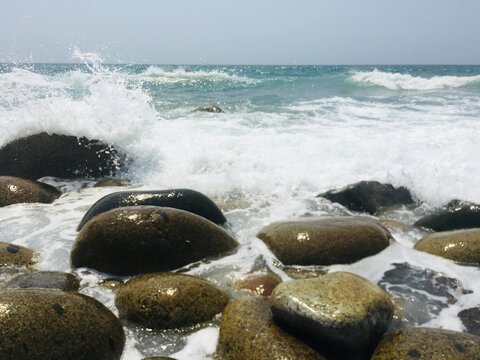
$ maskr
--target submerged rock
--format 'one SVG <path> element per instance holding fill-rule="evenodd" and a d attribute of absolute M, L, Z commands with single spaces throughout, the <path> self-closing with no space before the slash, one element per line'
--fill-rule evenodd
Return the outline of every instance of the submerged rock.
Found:
<path fill-rule="evenodd" d="M 480 337 L 469 334 L 449 330 L 429 328 L 411 328 L 396 331 L 384 337 L 378 345 L 373 354 L 370 360 L 389 360 L 393 359 L 398 360 L 425 359 L 462 360 L 477 359 L 480 351 Z"/>
<path fill-rule="evenodd" d="M 333 202 L 339 203 L 352 211 L 366 212 L 372 215 L 376 214 L 380 209 L 401 205 L 408 205 L 415 204 L 408 189 L 404 187 L 395 188 L 390 184 L 384 184 L 374 181 L 363 181 L 349 185 L 341 189 L 331 190 L 316 196 L 325 198 Z"/>
<path fill-rule="evenodd" d="M 217 350 L 222 359 L 229 360 L 263 360 L 267 359 L 276 360 L 290 359 L 295 360 L 325 360 L 325 358 L 310 347 L 287 332 L 274 323 L 268 303 L 259 297 L 254 298 L 245 298 L 232 301 L 228 304 L 222 316 Z"/>
<path fill-rule="evenodd" d="M 218 106 L 210 104 L 206 104 L 208 105 L 201 106 L 192 111 L 193 112 L 203 112 L 220 113 L 224 113 L 224 111 Z"/>
<path fill-rule="evenodd" d="M 29 136 L 12 141 L 0 149 L 0 174 L 20 177 L 34 180 L 46 176 L 66 178 L 76 178 L 81 177 L 92 178 L 111 175 L 124 165 L 125 156 L 119 154 L 115 148 L 96 140 L 90 140 L 84 137 L 80 138 L 73 136 L 43 133 Z"/>
<path fill-rule="evenodd" d="M 425 252 L 458 262 L 462 264 L 480 266 L 480 228 L 475 229 L 459 230 L 440 232 L 426 235 L 415 244 L 414 249 Z"/>
<path fill-rule="evenodd" d="M 57 271 L 40 271 L 21 275 L 20 275 L 12 279 L 4 285 L 5 288 L 42 288 L 57 289 L 69 291 L 77 291 L 80 286 L 80 281 L 77 276 L 70 273 L 59 272 Z"/>
<path fill-rule="evenodd" d="M 339 347 L 358 348 L 367 348 L 376 342 L 388 328 L 391 322 L 394 309 L 389 296 L 379 287 L 366 279 L 354 274 L 346 272 L 335 272 L 316 278 L 287 281 L 277 286 L 270 297 L 270 304 L 274 319 L 282 322 L 323 342 L 329 343 Z"/>
<path fill-rule="evenodd" d="M 10 176 L 0 176 L 0 207 L 18 203 L 51 203 L 63 193 L 53 186 L 36 181 Z"/>
<path fill-rule="evenodd" d="M 238 288 L 248 290 L 258 295 L 265 296 L 270 296 L 272 292 L 277 285 L 281 283 L 281 279 L 271 271 L 250 274 L 243 278 L 237 281 L 235 284 Z"/>
<path fill-rule="evenodd" d="M 145 275 L 132 279 L 120 286 L 116 294 L 115 303 L 121 318 L 155 329 L 170 329 L 186 327 L 212 320 L 216 314 L 221 313 L 227 304 L 229 299 L 228 295 L 210 282 L 197 276 L 169 273 L 156 273 Z"/>
<path fill-rule="evenodd" d="M 202 216 L 211 221 L 217 224 L 222 224 L 226 222 L 226 219 L 221 211 L 211 199 L 199 192 L 188 189 L 171 189 L 173 190 L 149 191 L 131 191 L 117 192 L 107 195 L 96 202 L 86 213 L 78 226 L 77 231 L 79 231 L 90 219 L 99 214 L 115 208 L 137 206 L 152 206 L 169 207 L 187 211 Z"/>
<path fill-rule="evenodd" d="M 256 236 L 264 241 L 270 249 L 281 262 L 287 265 L 323 265 L 352 263 L 363 258 L 378 253 L 390 244 L 391 234 L 381 225 L 372 219 L 364 217 L 326 217 L 322 218 L 309 218 L 273 223 L 265 227 Z"/>
<path fill-rule="evenodd" d="M 0 268 L 4 266 L 30 266 L 34 264 L 38 256 L 33 250 L 17 245 L 12 244 L 4 242 L 0 242 Z"/>
<path fill-rule="evenodd" d="M 453 200 L 442 209 L 430 215 L 424 217 L 417 221 L 414 225 L 431 229 L 435 231 L 444 231 L 471 228 L 480 228 L 480 205 L 468 202 L 457 200 Z"/>
<path fill-rule="evenodd" d="M 479 336 L 480 334 L 480 307 L 476 307 L 472 308 L 466 309 L 458 313 L 458 316 L 462 322 L 465 327 L 467 332 Z"/>
<path fill-rule="evenodd" d="M 238 244 L 225 230 L 202 217 L 182 210 L 152 206 L 137 206 L 114 209 L 96 216 L 85 225 L 77 237 L 71 252 L 71 262 L 74 267 L 89 267 L 104 272 L 117 275 L 129 275 L 172 270 L 202 259 L 206 257 L 215 256 L 236 248 Z"/>
<path fill-rule="evenodd" d="M 108 180 L 103 180 L 96 183 L 93 187 L 127 187 L 131 185 L 128 182 L 120 180 L 112 179 L 106 179 Z"/>
<path fill-rule="evenodd" d="M 123 349 L 125 338 L 122 326 L 114 314 L 98 301 L 90 297 L 75 292 L 47 289 L 9 289 L 0 291 L 0 321 L 1 325 L 0 348 L 0 359 L 5 360 L 15 360 L 48 359 L 52 360 L 77 359 L 88 359 L 109 360 L 120 359 Z"/>

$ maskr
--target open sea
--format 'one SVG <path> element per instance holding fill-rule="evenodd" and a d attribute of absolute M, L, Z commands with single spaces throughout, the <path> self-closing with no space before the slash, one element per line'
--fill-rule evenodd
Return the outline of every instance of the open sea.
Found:
<path fill-rule="evenodd" d="M 352 214 L 341 206 L 316 197 L 319 193 L 363 180 L 373 180 L 409 188 L 420 205 L 414 209 L 397 209 L 383 213 L 380 217 L 412 224 L 421 217 L 453 199 L 462 199 L 480 203 L 480 66 L 224 66 L 104 65 L 96 54 L 78 54 L 80 64 L 0 64 L 0 147 L 15 139 L 43 131 L 98 139 L 114 145 L 133 159 L 129 169 L 116 177 L 130 180 L 134 190 L 150 189 L 192 188 L 210 196 L 226 214 L 229 230 L 241 245 L 235 254 L 195 266 L 187 272 L 202 276 L 222 286 L 228 286 L 247 273 L 261 254 L 272 270 L 284 280 L 288 279 L 271 252 L 255 235 L 260 229 L 271 222 L 299 217 Z M 84 214 L 95 201 L 109 193 L 126 188 L 93 188 L 94 181 L 42 178 L 46 183 L 61 187 L 65 194 L 52 204 L 19 204 L 0 208 L 0 240 L 32 248 L 42 255 L 36 269 L 70 271 L 69 254 L 77 234 L 76 228 Z M 451 261 L 413 250 L 413 245 L 427 232 L 407 226 L 392 233 L 396 242 L 380 253 L 350 265 L 333 265 L 325 269 L 354 272 L 377 283 L 397 264 L 407 263 L 420 273 L 424 270 L 441 273 L 462 285 L 449 292 L 456 300 L 420 289 L 410 298 L 419 303 L 411 324 L 463 331 L 464 327 L 457 314 L 462 310 L 480 305 L 479 268 L 458 265 Z M 149 356 L 170 356 L 177 359 L 207 359 L 215 350 L 219 325 L 214 322 L 187 332 L 158 332 L 133 326 L 126 327 L 127 342 L 122 359 L 138 359 Z M 97 298 L 115 312 L 113 291 L 99 285 L 105 275 L 78 268 L 83 293 Z M 226 113 L 191 112 L 206 103 L 220 106 Z"/>

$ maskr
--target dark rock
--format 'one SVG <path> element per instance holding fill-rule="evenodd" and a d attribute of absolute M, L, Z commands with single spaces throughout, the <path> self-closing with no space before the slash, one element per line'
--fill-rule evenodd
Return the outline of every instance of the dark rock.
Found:
<path fill-rule="evenodd" d="M 42 288 L 57 289 L 69 291 L 77 291 L 80 286 L 80 282 L 77 276 L 70 273 L 59 272 L 55 271 L 40 271 L 21 275 L 20 275 L 12 279 L 4 285 L 5 288 Z"/>
<path fill-rule="evenodd" d="M 38 255 L 32 250 L 21 246 L 3 242 L 0 242 L 0 267 L 7 266 L 30 266 L 34 264 Z"/>
<path fill-rule="evenodd" d="M 283 270 L 290 278 L 295 279 L 304 279 L 317 277 L 325 275 L 328 271 L 324 269 L 312 266 L 313 267 L 297 266 L 290 266 L 288 267 L 284 267 Z"/>
<path fill-rule="evenodd" d="M 430 215 L 424 217 L 417 221 L 414 225 L 431 229 L 435 231 L 444 231 L 469 228 L 480 228 L 480 205 L 468 202 L 457 200 L 453 200 L 442 209 Z"/>
<path fill-rule="evenodd" d="M 210 104 L 206 104 L 208 105 L 201 106 L 192 111 L 193 112 L 203 112 L 220 113 L 224 113 L 224 111 L 219 107 L 215 105 Z"/>
<path fill-rule="evenodd" d="M 36 181 L 10 176 L 0 176 L 0 207 L 18 203 L 51 203 L 63 193 L 53 186 Z"/>
<path fill-rule="evenodd" d="M 263 298 L 258 297 L 254 298 L 247 298 L 231 301 L 226 307 L 221 319 L 218 346 L 218 352 L 222 359 L 235 360 L 263 360 L 267 359 L 272 360 L 281 360 L 285 359 L 300 360 L 324 360 L 325 358 L 313 349 L 290 334 L 275 324 L 268 304 Z"/>
<path fill-rule="evenodd" d="M 76 239 L 71 252 L 71 262 L 74 267 L 88 267 L 116 275 L 130 275 L 153 272 L 172 270 L 202 259 L 206 257 L 215 256 L 233 249 L 239 244 L 225 230 L 202 217 L 182 210 L 152 206 L 138 206 L 113 209 L 99 215 L 89 221 L 82 229 Z"/>
<path fill-rule="evenodd" d="M 133 279 L 120 286 L 116 294 L 115 303 L 121 317 L 152 329 L 176 329 L 194 325 L 212 320 L 216 314 L 221 313 L 227 304 L 229 299 L 228 295 L 208 281 L 199 277 L 185 274 L 163 273 L 145 274 Z"/>
<path fill-rule="evenodd" d="M 77 178 L 81 177 L 92 178 L 113 175 L 124 163 L 125 157 L 119 154 L 116 149 L 97 140 L 92 140 L 70 136 L 54 134 L 41 133 L 12 141 L 0 149 L 0 174 L 20 177 L 34 180 L 46 176 L 65 178 Z"/>
<path fill-rule="evenodd" d="M 406 360 L 419 359 L 468 360 L 477 359 L 480 351 L 480 337 L 473 335 L 449 330 L 429 328 L 410 328 L 408 329 L 399 330 L 385 336 L 378 345 L 373 354 L 370 360 Z"/>
<path fill-rule="evenodd" d="M 323 265 L 352 263 L 363 258 L 378 253 L 389 245 L 391 238 L 390 233 L 380 224 L 372 219 L 364 217 L 325 217 L 321 218 L 309 218 L 273 223 L 265 227 L 256 236 L 264 241 L 277 258 L 286 265 Z"/>
<path fill-rule="evenodd" d="M 480 307 L 476 307 L 472 308 L 466 309 L 458 313 L 458 317 L 460 318 L 468 333 L 473 334 L 479 336 L 480 334 Z"/>
<path fill-rule="evenodd" d="M 131 185 L 128 182 L 120 180 L 112 179 L 106 179 L 108 180 L 103 180 L 96 183 L 93 187 L 127 187 Z"/>
<path fill-rule="evenodd" d="M 270 304 L 274 319 L 286 324 L 319 340 L 340 347 L 367 349 L 388 329 L 391 322 L 394 309 L 389 296 L 379 287 L 366 279 L 354 274 L 346 272 L 333 272 L 321 277 L 308 279 L 286 281 L 276 287 L 270 298 Z"/>
<path fill-rule="evenodd" d="M 331 190 L 316 196 L 325 198 L 333 202 L 339 203 L 352 211 L 366 212 L 372 215 L 376 214 L 381 209 L 401 205 L 410 205 L 414 203 L 411 195 L 408 189 L 404 187 L 395 188 L 389 184 L 384 184 L 374 181 L 361 181 L 361 182 L 349 185 L 341 189 Z"/>
<path fill-rule="evenodd" d="M 87 221 L 97 215 L 112 209 L 121 207 L 142 206 L 146 205 L 153 206 L 169 207 L 187 211 L 202 216 L 211 221 L 217 224 L 222 224 L 227 221 L 221 211 L 211 199 L 199 192 L 187 189 L 171 189 L 173 190 L 151 191 L 133 191 L 117 192 L 107 195 L 96 202 L 86 213 L 78 226 L 77 231 L 80 231 Z"/>
<path fill-rule="evenodd" d="M 123 349 L 125 338 L 122 326 L 114 314 L 98 301 L 90 297 L 74 292 L 49 289 L 9 289 L 0 291 L 0 322 L 1 326 L 0 347 L 0 359 L 5 360 L 16 360 L 47 359 L 51 360 L 78 359 L 88 359 L 109 360 L 120 359 Z"/>

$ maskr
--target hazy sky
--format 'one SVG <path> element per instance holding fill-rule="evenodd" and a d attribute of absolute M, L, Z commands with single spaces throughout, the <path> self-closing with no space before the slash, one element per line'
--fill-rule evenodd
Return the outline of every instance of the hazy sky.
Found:
<path fill-rule="evenodd" d="M 72 55 L 76 46 L 82 52 L 97 52 L 106 62 L 174 64 L 447 64 L 480 64 L 480 0 L 244 0 L 240 1 L 216 0 L 135 0 L 130 1 L 118 0 L 0 0 L 0 62 L 74 62 Z"/>

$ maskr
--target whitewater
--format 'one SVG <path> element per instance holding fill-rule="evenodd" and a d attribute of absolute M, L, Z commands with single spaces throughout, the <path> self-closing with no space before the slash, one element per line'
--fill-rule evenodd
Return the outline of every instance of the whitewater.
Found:
<path fill-rule="evenodd" d="M 409 188 L 419 205 L 416 209 L 397 209 L 383 213 L 380 217 L 410 224 L 454 198 L 480 203 L 480 66 L 226 66 L 116 65 L 103 64 L 98 54 L 78 54 L 78 64 L 0 64 L 0 147 L 17 138 L 42 132 L 88 137 L 110 143 L 129 156 L 131 163 L 127 170 L 116 177 L 130 181 L 134 190 L 188 188 L 202 192 L 213 199 L 226 214 L 228 231 L 242 244 L 235 254 L 191 268 L 188 273 L 199 275 L 223 286 L 229 286 L 251 269 L 256 258 L 261 255 L 272 270 L 284 280 L 289 278 L 271 252 L 255 235 L 260 229 L 271 222 L 307 216 L 346 215 L 352 214 L 341 206 L 316 197 L 320 193 L 363 180 L 373 180 Z M 93 188 L 94 181 L 42 178 L 44 182 L 60 187 L 65 194 L 52 204 L 19 204 L 0 208 L 0 233 L 2 240 L 35 249 L 41 256 L 37 269 L 70 271 L 69 254 L 77 233 L 76 227 L 91 205 L 105 195 L 124 188 Z M 413 245 L 427 232 L 408 226 L 394 231 L 395 243 L 380 253 L 350 265 L 332 265 L 326 269 L 351 271 L 378 283 L 393 264 L 406 262 L 417 268 L 434 270 L 457 280 L 472 293 L 454 292 L 457 301 L 429 314 L 429 319 L 420 325 L 464 331 L 457 312 L 480 305 L 480 270 L 413 250 Z M 158 332 L 133 326 L 126 327 L 127 343 L 122 359 L 139 359 L 149 356 L 169 356 L 179 359 L 207 359 L 215 350 L 218 333 L 218 320 L 187 332 Z M 75 272 L 81 279 L 81 292 L 97 298 L 116 313 L 111 290 L 99 285 L 108 275 L 78 268 Z M 191 112 L 206 103 L 220 106 L 226 113 Z M 444 301 L 426 293 L 431 300 Z"/>

